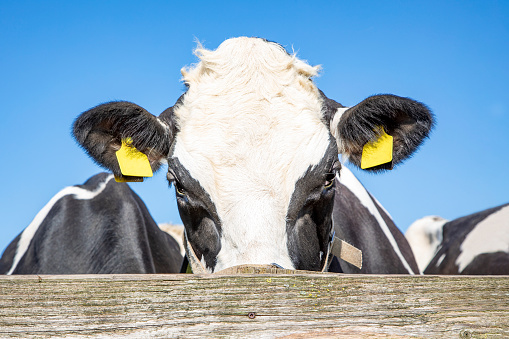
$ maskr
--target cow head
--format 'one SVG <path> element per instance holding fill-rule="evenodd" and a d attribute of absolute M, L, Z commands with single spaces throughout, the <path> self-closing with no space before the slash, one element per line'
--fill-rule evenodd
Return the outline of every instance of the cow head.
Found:
<path fill-rule="evenodd" d="M 344 154 L 354 165 L 359 165 L 363 145 L 377 139 L 380 126 L 394 138 L 393 164 L 397 164 L 412 154 L 429 132 L 433 123 L 431 114 L 425 105 L 410 99 L 389 95 L 372 96 L 355 106 L 347 108 L 328 98 L 314 85 L 312 78 L 319 70 L 285 51 L 280 45 L 257 38 L 236 38 L 225 41 L 216 51 L 196 49 L 201 61 L 192 68 L 181 70 L 188 89 L 175 105 L 156 117 L 137 105 L 127 102 L 111 102 L 93 108 L 79 116 L 74 125 L 74 136 L 93 159 L 117 175 L 121 174 L 114 152 L 120 148 L 122 139 L 131 138 L 133 146 L 147 155 L 153 170 L 157 170 L 161 163 L 168 163 L 168 180 L 175 185 L 179 210 L 190 245 L 203 265 L 210 272 L 241 264 L 277 264 L 286 268 L 321 270 L 330 237 L 335 189 L 334 182 L 341 166 L 337 153 Z M 371 170 L 382 170 L 385 166 L 378 166 Z"/>

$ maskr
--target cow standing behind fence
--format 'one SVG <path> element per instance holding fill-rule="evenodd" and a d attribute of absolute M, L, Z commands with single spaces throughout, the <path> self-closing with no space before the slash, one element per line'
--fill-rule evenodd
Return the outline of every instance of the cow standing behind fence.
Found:
<path fill-rule="evenodd" d="M 244 37 L 226 40 L 215 52 L 200 47 L 195 51 L 201 61 L 192 68 L 182 70 L 187 90 L 174 105 L 157 117 L 133 103 L 121 101 L 102 104 L 83 113 L 74 123 L 74 136 L 87 153 L 99 164 L 113 172 L 120 179 L 130 179 L 120 168 L 117 152 L 126 148 L 135 149 L 146 155 L 151 169 L 155 171 L 164 163 L 168 164 L 167 181 L 175 185 L 179 211 L 184 224 L 187 256 L 195 259 L 193 269 L 211 273 L 240 264 L 276 264 L 285 268 L 307 270 L 327 270 L 331 261 L 330 248 L 336 233 L 365 252 L 363 273 L 417 273 L 417 267 L 409 246 L 383 209 L 339 163 L 338 153 L 355 165 L 373 171 L 382 171 L 400 163 L 414 152 L 426 137 L 433 125 L 432 115 L 426 106 L 412 99 L 388 95 L 373 95 L 350 109 L 325 96 L 312 81 L 319 69 L 289 54 L 278 44 L 261 39 Z M 389 159 L 364 167 L 364 147 L 383 140 L 390 140 Z M 377 235 L 368 233 L 361 238 L 354 236 L 363 218 L 380 228 Z M 346 264 L 332 260 L 332 269 L 338 271 L 355 270 Z M 357 216 L 348 220 L 344 215 Z"/>
<path fill-rule="evenodd" d="M 509 275 L 509 204 L 498 206 L 450 221 L 434 216 L 425 217 L 416 221 L 410 226 L 405 235 L 413 249 L 420 269 L 425 274 L 458 274 Z"/>

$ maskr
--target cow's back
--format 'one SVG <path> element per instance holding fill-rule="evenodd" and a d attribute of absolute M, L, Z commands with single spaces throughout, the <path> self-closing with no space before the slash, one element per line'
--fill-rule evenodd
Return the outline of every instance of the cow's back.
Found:
<path fill-rule="evenodd" d="M 370 194 L 347 168 L 342 167 L 340 179 L 336 184 L 336 192 L 334 206 L 333 219 L 336 236 L 344 240 L 362 251 L 363 265 L 360 270 L 356 267 L 342 260 L 334 262 L 331 266 L 331 271 L 350 273 L 397 274 L 418 274 L 419 271 L 411 249 L 404 236 L 394 223 L 388 214 L 374 197 Z"/>
<path fill-rule="evenodd" d="M 38 214 L 33 221 L 7 248 L 0 260 L 0 273 L 7 274 L 82 274 L 135 273 L 171 273 L 179 272 L 182 259 L 177 242 L 158 228 L 141 199 L 124 183 L 116 183 L 111 174 L 101 173 L 91 178 L 83 185 L 68 187 L 59 192 Z"/>
<path fill-rule="evenodd" d="M 451 274 L 480 275 L 509 274 L 509 204 L 505 204 L 450 221 L 444 224 L 442 231 L 443 239 L 435 254 L 424 271 L 425 274 Z"/>

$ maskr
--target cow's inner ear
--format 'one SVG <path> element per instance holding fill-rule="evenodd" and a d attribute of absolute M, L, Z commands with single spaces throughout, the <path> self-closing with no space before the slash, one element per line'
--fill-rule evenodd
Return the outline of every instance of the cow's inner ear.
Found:
<path fill-rule="evenodd" d="M 390 168 L 411 156 L 418 148 L 429 134 L 434 125 L 433 115 L 425 105 L 412 99 L 389 95 L 377 95 L 368 98 L 355 106 L 345 110 L 340 116 L 333 119 L 333 123 L 337 123 L 337 127 L 331 125 L 331 131 L 335 131 L 334 135 L 337 139 L 339 151 L 352 163 L 361 168 L 361 163 L 363 148 L 366 144 L 376 142 L 383 131 L 393 137 L 392 164 L 373 167 L 368 169 L 376 171 Z"/>
<path fill-rule="evenodd" d="M 154 116 L 141 107 L 132 103 L 122 101 L 108 103 L 97 106 L 81 114 L 76 120 L 73 127 L 73 135 L 78 142 L 92 158 L 100 165 L 108 169 L 118 176 L 122 176 L 116 153 L 121 147 L 123 141 L 129 141 L 130 145 L 147 156 L 152 171 L 157 171 L 161 163 L 165 161 L 170 149 L 172 138 L 172 127 L 168 125 L 168 120 L 163 121 Z"/>

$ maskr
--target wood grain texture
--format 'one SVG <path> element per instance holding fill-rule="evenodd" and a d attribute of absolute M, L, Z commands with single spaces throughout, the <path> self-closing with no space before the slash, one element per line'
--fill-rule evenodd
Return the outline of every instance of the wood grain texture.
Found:
<path fill-rule="evenodd" d="M 509 338 L 509 277 L 411 276 L 347 275 L 324 273 L 303 274 L 286 274 L 208 275 L 109 275 L 69 276 L 0 276 L 0 337 L 40 338 L 53 337 L 106 337 L 117 336 L 133 338 L 216 337 L 270 338 L 276 337 L 295 338 L 368 338 L 405 338 L 410 337 L 433 338 Z"/>

